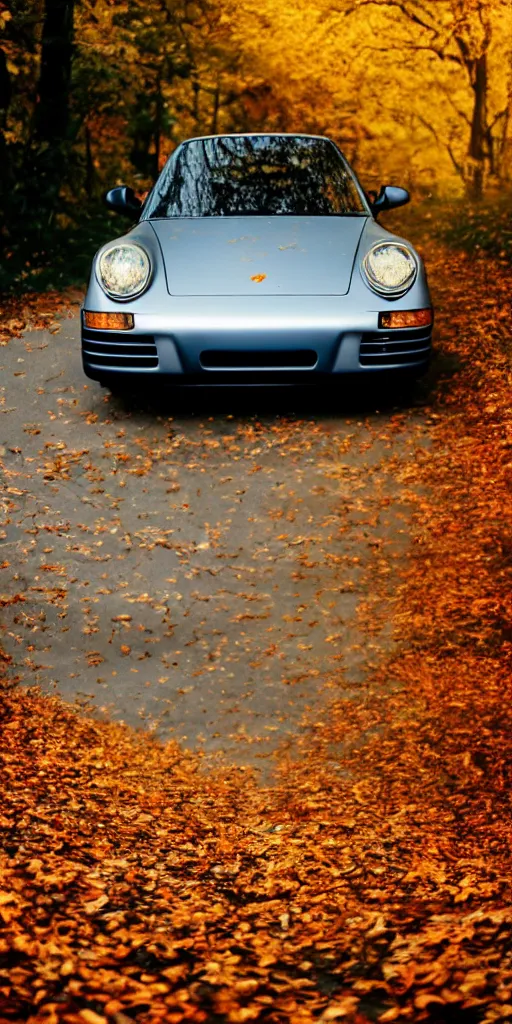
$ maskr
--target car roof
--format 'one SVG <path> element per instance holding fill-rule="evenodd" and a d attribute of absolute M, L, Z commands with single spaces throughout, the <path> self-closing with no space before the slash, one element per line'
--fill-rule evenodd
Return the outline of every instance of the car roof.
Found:
<path fill-rule="evenodd" d="M 197 141 L 202 141 L 210 139 L 225 138 L 236 138 L 270 136 L 278 137 L 303 138 L 320 139 L 332 141 L 329 136 L 298 132 L 278 132 L 261 131 L 257 132 L 247 132 L 233 133 L 227 132 L 201 136 L 192 137 L 182 140 L 182 144 L 186 142 Z"/>

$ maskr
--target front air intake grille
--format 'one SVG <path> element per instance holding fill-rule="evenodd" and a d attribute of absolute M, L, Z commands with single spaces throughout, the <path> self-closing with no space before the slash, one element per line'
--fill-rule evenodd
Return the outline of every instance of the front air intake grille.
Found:
<path fill-rule="evenodd" d="M 363 334 L 360 346 L 360 365 L 365 366 L 383 366 L 409 364 L 426 362 L 429 356 L 431 344 L 431 333 L 423 328 L 407 330 L 398 330 L 391 333 L 378 332 Z"/>
<path fill-rule="evenodd" d="M 317 353 L 312 350 L 302 349 L 300 350 L 259 350 L 255 351 L 207 350 L 201 352 L 200 357 L 201 366 L 206 369 L 230 369 L 234 370 L 267 369 L 283 370 L 290 369 L 312 369 L 318 361 Z"/>
<path fill-rule="evenodd" d="M 82 346 L 84 358 L 87 363 L 103 368 L 124 369 L 150 369 L 158 367 L 158 354 L 153 335 L 136 335 L 110 331 L 94 331 L 84 330 L 82 337 Z"/>

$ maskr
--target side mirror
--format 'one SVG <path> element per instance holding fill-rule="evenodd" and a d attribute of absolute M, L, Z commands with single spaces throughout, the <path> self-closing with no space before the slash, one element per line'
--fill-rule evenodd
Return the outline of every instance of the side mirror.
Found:
<path fill-rule="evenodd" d="M 125 186 L 118 186 L 108 191 L 105 196 L 105 202 L 108 208 L 118 213 L 123 214 L 132 218 L 139 217 L 142 207 L 142 203 L 136 196 L 132 188 Z"/>
<path fill-rule="evenodd" d="M 410 201 L 410 196 L 409 192 L 401 187 L 387 185 L 382 186 L 375 200 L 371 202 L 372 213 L 376 215 L 383 211 L 392 209 L 404 205 Z"/>

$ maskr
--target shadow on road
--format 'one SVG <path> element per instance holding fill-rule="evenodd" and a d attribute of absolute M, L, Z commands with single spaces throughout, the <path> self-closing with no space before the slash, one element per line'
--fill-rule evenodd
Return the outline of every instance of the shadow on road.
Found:
<path fill-rule="evenodd" d="M 403 378 L 373 381 L 345 378 L 338 384 L 302 386 L 263 385 L 259 386 L 203 386 L 187 387 L 143 386 L 114 393 L 112 397 L 113 406 L 123 412 L 136 411 L 155 414 L 184 416 L 230 414 L 239 417 L 259 415 L 279 415 L 321 418 L 338 417 L 342 415 L 371 415 L 388 414 L 393 411 L 420 408 L 428 404 L 432 381 L 431 373 L 420 381 Z"/>

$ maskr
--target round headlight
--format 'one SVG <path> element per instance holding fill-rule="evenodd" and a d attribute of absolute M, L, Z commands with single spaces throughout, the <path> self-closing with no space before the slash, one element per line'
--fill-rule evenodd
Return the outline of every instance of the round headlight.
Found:
<path fill-rule="evenodd" d="M 143 292 L 149 281 L 151 273 L 151 264 L 147 252 L 140 246 L 133 243 L 124 243 L 112 247 L 103 252 L 99 258 L 97 268 L 99 280 L 105 292 L 112 298 L 121 300 L 133 298 Z"/>
<path fill-rule="evenodd" d="M 382 242 L 375 245 L 365 256 L 362 266 L 365 278 L 372 289 L 381 294 L 398 296 L 403 294 L 410 288 L 414 281 L 417 273 L 417 260 L 409 248 L 403 244 Z"/>

